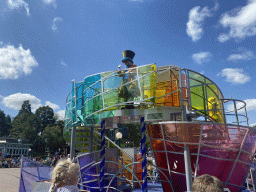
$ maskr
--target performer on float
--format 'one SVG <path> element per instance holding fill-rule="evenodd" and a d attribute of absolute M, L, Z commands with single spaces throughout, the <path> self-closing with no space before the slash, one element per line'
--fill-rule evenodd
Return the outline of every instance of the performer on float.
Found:
<path fill-rule="evenodd" d="M 217 122 L 221 123 L 221 117 L 219 113 L 219 106 L 215 97 L 211 97 L 209 98 L 208 99 L 209 115 L 211 119 L 212 119 Z"/>
<path fill-rule="evenodd" d="M 137 65 L 134 65 L 133 63 L 133 59 L 135 55 L 134 51 L 126 50 L 124 51 L 123 52 L 123 58 L 122 62 L 126 65 L 127 69 L 123 70 L 120 70 L 121 66 L 119 64 L 118 71 L 119 77 L 122 77 L 122 83 L 118 94 L 119 98 L 123 98 L 125 103 L 126 102 L 133 101 L 134 99 L 134 98 L 138 97 L 140 92 L 137 83 L 137 81 L 132 81 L 135 80 L 137 75 L 136 70 Z M 132 105 L 127 105 L 126 104 L 125 109 L 132 109 L 135 107 Z M 126 84 L 128 85 L 123 85 Z"/>

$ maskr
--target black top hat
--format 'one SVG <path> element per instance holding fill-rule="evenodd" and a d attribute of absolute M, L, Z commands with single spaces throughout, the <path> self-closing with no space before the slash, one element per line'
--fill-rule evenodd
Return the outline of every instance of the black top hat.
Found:
<path fill-rule="evenodd" d="M 125 50 L 124 52 L 123 50 L 123 58 L 122 62 L 125 63 L 123 62 L 128 60 L 132 62 L 133 62 L 133 57 L 134 59 L 135 53 L 134 52 L 129 50 Z"/>

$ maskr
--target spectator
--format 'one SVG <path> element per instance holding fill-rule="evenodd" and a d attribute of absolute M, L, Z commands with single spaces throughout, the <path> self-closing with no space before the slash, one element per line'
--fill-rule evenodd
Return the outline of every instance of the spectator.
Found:
<path fill-rule="evenodd" d="M 206 174 L 200 176 L 195 179 L 192 185 L 192 191 L 195 192 L 224 192 L 224 189 L 222 183 L 217 177 Z"/>
<path fill-rule="evenodd" d="M 54 169 L 52 173 L 52 184 L 50 189 L 49 192 L 79 192 L 79 190 L 76 185 L 77 185 L 79 177 L 79 165 L 75 163 L 73 163 L 67 160 L 60 160 Z"/>
<path fill-rule="evenodd" d="M 70 154 L 68 154 L 67 159 L 69 161 L 71 161 Z"/>
<path fill-rule="evenodd" d="M 65 156 L 64 155 L 60 155 L 60 160 L 65 160 Z"/>
<path fill-rule="evenodd" d="M 51 166 L 55 167 L 56 163 L 57 165 L 58 157 L 56 156 L 54 157 L 53 157 L 52 161 Z"/>
<path fill-rule="evenodd" d="M 151 149 L 149 149 L 148 154 L 149 157 L 152 157 L 152 154 Z"/>

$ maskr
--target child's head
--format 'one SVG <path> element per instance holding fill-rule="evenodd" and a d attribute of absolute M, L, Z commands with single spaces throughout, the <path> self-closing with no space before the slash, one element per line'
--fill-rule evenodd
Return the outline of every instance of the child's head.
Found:
<path fill-rule="evenodd" d="M 204 191 L 211 192 L 224 192 L 224 189 L 222 183 L 217 177 L 206 174 L 200 176 L 195 179 L 192 185 L 192 191 L 195 192 L 206 192 Z"/>
<path fill-rule="evenodd" d="M 78 164 L 65 160 L 62 160 L 58 162 L 54 169 L 52 173 L 52 191 L 54 191 L 55 187 L 58 187 L 68 185 L 77 185 L 77 184 L 79 177 L 79 171 L 80 169 Z"/>

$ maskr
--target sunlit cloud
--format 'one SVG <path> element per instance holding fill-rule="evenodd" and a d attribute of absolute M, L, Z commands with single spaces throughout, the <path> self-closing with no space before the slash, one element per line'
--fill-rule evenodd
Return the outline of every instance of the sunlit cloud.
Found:
<path fill-rule="evenodd" d="M 252 124 L 248 125 L 251 127 L 256 127 L 256 123 Z"/>
<path fill-rule="evenodd" d="M 46 101 L 46 104 L 45 105 L 50 107 L 54 110 L 61 108 L 56 104 L 49 102 L 51 101 Z"/>
<path fill-rule="evenodd" d="M 232 15 L 228 13 L 223 14 L 221 19 L 220 20 L 221 25 L 225 28 L 229 28 L 229 32 L 226 34 L 220 34 L 218 38 L 219 42 L 224 42 L 232 38 L 236 40 L 241 40 L 247 37 L 256 35 L 256 0 L 250 0 L 247 5 L 243 7 L 240 9 L 232 10 Z"/>
<path fill-rule="evenodd" d="M 205 19 L 212 16 L 212 13 L 210 12 L 217 10 L 218 6 L 218 4 L 216 3 L 214 8 L 213 9 L 209 9 L 207 6 L 203 8 L 200 10 L 201 6 L 197 6 L 193 8 L 189 11 L 189 19 L 187 23 L 187 27 L 186 31 L 189 37 L 190 36 L 194 42 L 199 40 L 202 37 L 203 33 L 203 24 Z"/>
<path fill-rule="evenodd" d="M 246 109 L 247 113 L 248 111 L 252 111 L 255 110 L 256 112 L 256 99 L 248 99 L 243 101 L 246 103 Z M 236 108 L 239 114 L 239 111 L 241 114 L 241 109 L 244 113 L 246 111 L 243 109 L 242 108 L 244 107 L 244 103 L 240 102 L 236 102 Z M 230 111 L 234 111 L 234 104 L 232 104 L 234 103 L 230 104 L 226 107 L 228 107 L 227 109 Z"/>
<path fill-rule="evenodd" d="M 234 84 L 243 84 L 250 81 L 251 78 L 243 72 L 243 69 L 233 68 L 227 68 L 223 69 L 219 74 L 218 72 L 218 76 L 221 76 L 226 78 L 225 80 L 228 82 L 230 82 Z"/>
<path fill-rule="evenodd" d="M 65 120 L 65 110 L 61 110 L 56 113 L 58 117 L 58 120 Z"/>
<path fill-rule="evenodd" d="M 202 63 L 210 61 L 210 59 L 212 55 L 210 52 L 198 52 L 200 53 L 196 53 L 192 55 L 192 59 L 198 63 L 198 64 L 202 64 Z"/>
<path fill-rule="evenodd" d="M 55 33 L 57 30 L 57 23 L 61 22 L 62 20 L 62 18 L 58 17 L 57 17 L 53 19 L 52 29 Z"/>
<path fill-rule="evenodd" d="M 29 100 L 31 105 L 31 111 L 34 112 L 40 107 L 44 106 L 48 106 L 52 108 L 54 110 L 59 109 L 59 106 L 56 104 L 49 102 L 51 101 L 46 101 L 45 105 L 42 105 L 41 100 L 35 96 L 27 93 L 16 93 L 11 95 L 10 95 L 6 97 L 2 97 L 2 101 L 1 103 L 6 107 L 15 110 L 20 110 L 22 105 L 24 101 Z"/>
<path fill-rule="evenodd" d="M 55 8 L 57 8 L 57 5 L 56 0 L 43 0 L 44 3 L 48 5 L 51 5 Z"/>
<path fill-rule="evenodd" d="M 226 59 L 230 61 L 245 60 L 250 60 L 255 59 L 255 56 L 253 52 L 251 51 L 247 51 L 249 50 L 245 51 L 244 51 L 238 54 L 232 54 Z"/>
<path fill-rule="evenodd" d="M 30 50 L 24 50 L 21 44 L 18 48 L 16 48 L 12 45 L 6 45 L 0 48 L 0 79 L 17 79 L 21 76 L 24 75 L 28 75 L 32 73 L 32 68 L 38 66 L 38 62 L 36 60 L 32 55 Z"/>
<path fill-rule="evenodd" d="M 29 7 L 28 3 L 23 0 L 8 0 L 7 3 L 9 8 L 13 10 L 16 9 L 20 9 L 18 8 L 24 7 L 26 10 L 28 16 L 30 15 L 29 11 Z"/>
<path fill-rule="evenodd" d="M 3 103 L 5 107 L 10 108 L 16 110 L 20 110 L 22 105 L 24 101 L 29 100 L 31 105 L 31 109 L 34 113 L 36 110 L 36 109 L 42 106 L 41 102 L 42 101 L 33 95 L 25 93 L 16 93 L 3 98 L 2 103 Z"/>
<path fill-rule="evenodd" d="M 68 65 L 62 60 L 61 61 L 61 65 L 66 66 Z"/>

